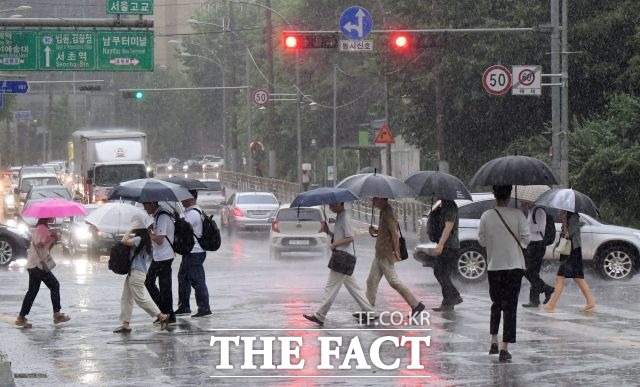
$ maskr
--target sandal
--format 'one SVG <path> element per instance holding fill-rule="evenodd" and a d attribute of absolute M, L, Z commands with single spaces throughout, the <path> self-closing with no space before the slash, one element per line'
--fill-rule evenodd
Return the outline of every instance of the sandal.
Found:
<path fill-rule="evenodd" d="M 55 313 L 53 319 L 54 324 L 57 324 L 62 322 L 66 322 L 70 320 L 70 316 L 67 315 L 63 313 Z"/>
<path fill-rule="evenodd" d="M 160 330 L 166 330 L 169 324 L 169 316 L 165 314 L 161 314 L 158 318 L 158 319 L 160 322 Z"/>
<path fill-rule="evenodd" d="M 133 330 L 131 328 L 127 328 L 123 326 L 121 326 L 119 327 L 112 332 L 115 333 L 129 333 Z"/>

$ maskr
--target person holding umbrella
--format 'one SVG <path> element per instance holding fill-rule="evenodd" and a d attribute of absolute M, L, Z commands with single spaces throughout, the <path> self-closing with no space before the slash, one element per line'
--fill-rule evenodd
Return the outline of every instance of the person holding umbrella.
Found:
<path fill-rule="evenodd" d="M 161 329 L 165 329 L 169 318 L 168 314 L 163 314 L 154 302 L 147 296 L 145 286 L 145 281 L 147 269 L 147 264 L 150 260 L 152 252 L 152 246 L 149 228 L 152 223 L 137 216 L 133 218 L 130 229 L 125 233 L 121 242 L 130 248 L 131 264 L 131 268 L 125 280 L 121 300 L 121 311 L 120 318 L 123 324 L 112 332 L 117 333 L 131 333 L 131 329 L 130 324 L 134 302 L 152 317 L 157 317 L 161 324 Z"/>
<path fill-rule="evenodd" d="M 489 289 L 490 297 L 492 301 L 490 323 L 491 344 L 489 354 L 499 354 L 499 362 L 510 362 L 512 357 L 508 350 L 508 343 L 516 343 L 517 303 L 525 268 L 523 249 L 529 242 L 530 236 L 528 224 L 524 215 L 520 210 L 508 207 L 512 185 L 494 185 L 493 191 L 497 204 L 496 209 L 485 211 L 481 216 L 478 234 L 478 241 L 487 251 Z M 502 343 L 499 350 L 497 336 L 500 324 L 501 317 L 504 317 Z"/>
<path fill-rule="evenodd" d="M 561 213 L 562 227 L 561 236 L 571 240 L 571 251 L 569 256 L 561 256 L 561 264 L 557 273 L 555 285 L 555 291 L 551 299 L 545 307 L 545 310 L 550 313 L 554 312 L 558 301 L 563 291 L 565 278 L 572 278 L 579 287 L 586 301 L 586 306 L 580 311 L 585 312 L 593 311 L 596 306 L 595 301 L 587 283 L 584 278 L 581 246 L 580 221 L 578 213 L 562 210 Z"/>
<path fill-rule="evenodd" d="M 29 288 L 23 300 L 22 306 L 14 325 L 30 329 L 32 325 L 27 319 L 42 282 L 49 288 L 53 310 L 53 320 L 54 324 L 65 322 L 70 320 L 69 316 L 61 312 L 60 295 L 60 286 L 57 279 L 51 270 L 53 265 L 45 261 L 51 261 L 50 252 L 59 239 L 59 234 L 54 231 L 49 229 L 48 224 L 54 222 L 56 218 L 39 218 L 32 236 L 31 246 L 28 251 L 26 268 L 29 274 Z"/>
<path fill-rule="evenodd" d="M 342 285 L 344 286 L 360 307 L 362 312 L 353 314 L 355 317 L 365 321 L 374 317 L 375 308 L 371 305 L 363 295 L 362 291 L 355 278 L 351 275 L 346 274 L 330 269 L 329 276 L 325 286 L 323 298 L 319 306 L 314 314 L 302 314 L 306 319 L 323 326 L 327 315 Z M 341 250 L 355 256 L 353 232 L 350 221 L 350 217 L 348 213 L 345 209 L 344 202 L 329 204 L 330 210 L 337 214 L 333 232 L 331 232 L 325 223 L 324 231 L 332 237 L 331 250 Z"/>
<path fill-rule="evenodd" d="M 399 250 L 399 243 L 398 224 L 394 216 L 392 207 L 389 204 L 387 198 L 379 197 L 373 197 L 373 207 L 380 209 L 378 227 L 370 225 L 369 230 L 370 235 L 377 238 L 375 246 L 375 254 L 367 280 L 367 286 L 366 295 L 370 304 L 375 307 L 377 293 L 380 280 L 384 276 L 391 287 L 399 293 L 411 308 L 411 316 L 415 316 L 425 309 L 424 303 L 418 301 L 409 289 L 400 280 L 394 267 L 395 263 L 401 260 Z"/>

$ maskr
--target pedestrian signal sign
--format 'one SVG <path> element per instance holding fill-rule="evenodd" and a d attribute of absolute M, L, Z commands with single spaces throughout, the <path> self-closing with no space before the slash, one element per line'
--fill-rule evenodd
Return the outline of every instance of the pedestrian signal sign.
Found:
<path fill-rule="evenodd" d="M 394 139 L 389 128 L 387 124 L 384 124 L 379 130 L 376 136 L 375 141 L 376 144 L 391 144 L 395 143 Z"/>

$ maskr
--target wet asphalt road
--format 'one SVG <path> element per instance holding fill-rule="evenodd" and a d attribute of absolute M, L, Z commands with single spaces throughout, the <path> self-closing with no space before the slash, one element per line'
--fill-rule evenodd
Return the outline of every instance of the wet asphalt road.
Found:
<path fill-rule="evenodd" d="M 108 386 L 191 385 L 211 384 L 224 385 L 436 385 L 501 386 L 636 385 L 640 379 L 640 306 L 637 301 L 640 288 L 640 277 L 622 282 L 603 281 L 589 272 L 587 278 L 599 305 L 594 313 L 580 314 L 584 301 L 575 284 L 569 284 L 554 314 L 522 308 L 518 310 L 518 343 L 512 346 L 513 363 L 499 364 L 496 356 L 488 356 L 489 301 L 487 284 L 458 284 L 465 301 L 453 312 L 443 314 L 434 312 L 429 317 L 429 325 L 389 326 L 385 332 L 378 326 L 359 326 L 350 315 L 358 308 L 344 289 L 340 292 L 323 329 L 319 329 L 301 316 L 312 311 L 320 300 L 327 275 L 326 259 L 307 257 L 286 257 L 280 260 L 269 259 L 267 234 L 243 233 L 223 240 L 221 251 L 209 253 L 205 264 L 213 314 L 209 319 L 178 318 L 178 323 L 168 331 L 160 331 L 140 308 L 134 306 L 133 331 L 128 337 L 111 333 L 118 326 L 119 302 L 124 277 L 108 272 L 106 262 L 90 262 L 83 256 L 66 259 L 56 252 L 58 267 L 54 270 L 61 284 L 63 311 L 73 316 L 69 323 L 53 326 L 48 290 L 43 286 L 30 315 L 35 327 L 29 330 L 15 328 L 12 324 L 27 288 L 27 272 L 17 263 L 0 270 L 0 346 L 10 357 L 17 386 L 92 385 Z M 381 336 L 397 336 L 431 336 L 431 345 L 421 350 L 420 361 L 424 370 L 407 370 L 410 358 L 408 348 L 383 347 L 382 360 L 387 363 L 400 358 L 399 370 L 356 370 L 354 361 L 351 370 L 316 370 L 320 360 L 318 336 L 343 337 L 340 365 L 350 339 L 358 336 L 368 360 L 371 342 Z M 220 348 L 208 346 L 212 336 L 301 336 L 304 343 L 299 354 L 307 363 L 304 370 L 242 370 L 243 353 L 233 348 L 230 363 L 236 367 L 231 371 L 215 369 L 220 362 Z M 411 258 L 396 265 L 401 278 L 429 308 L 439 305 L 439 288 L 430 268 L 423 268 Z M 360 225 L 357 246 L 359 261 L 354 275 L 363 287 L 373 255 L 373 240 L 367 236 L 364 225 Z M 380 287 L 377 309 L 408 314 L 408 306 L 383 280 Z M 174 304 L 178 302 L 176 279 L 179 257 L 174 263 Z M 552 281 L 557 267 L 551 266 L 544 274 L 545 280 Z M 524 279 L 520 302 L 527 302 L 528 284 Z M 273 363 L 281 362 L 277 344 Z"/>

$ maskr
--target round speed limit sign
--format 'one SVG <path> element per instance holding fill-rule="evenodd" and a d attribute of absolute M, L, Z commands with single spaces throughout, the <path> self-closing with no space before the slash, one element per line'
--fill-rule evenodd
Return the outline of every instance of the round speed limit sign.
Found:
<path fill-rule="evenodd" d="M 512 76 L 509 70 L 505 67 L 501 65 L 495 65 L 486 69 L 483 74 L 482 83 L 485 90 L 489 93 L 495 95 L 500 95 L 505 93 L 512 87 Z"/>
<path fill-rule="evenodd" d="M 269 94 L 267 90 L 261 89 L 257 89 L 253 91 L 252 97 L 254 102 L 258 105 L 265 105 L 269 100 Z"/>

